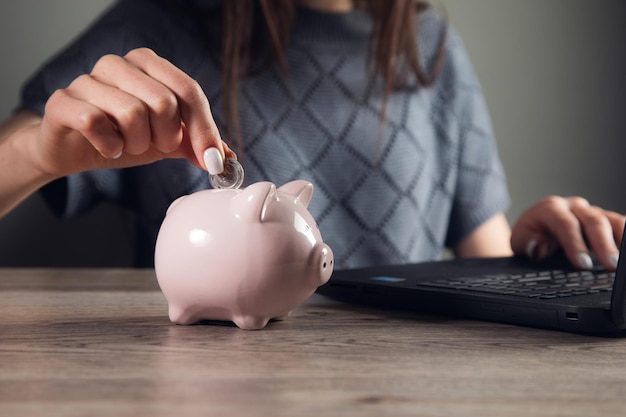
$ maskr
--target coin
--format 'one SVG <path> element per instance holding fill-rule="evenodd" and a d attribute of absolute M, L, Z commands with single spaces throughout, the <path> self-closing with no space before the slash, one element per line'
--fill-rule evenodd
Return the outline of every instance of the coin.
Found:
<path fill-rule="evenodd" d="M 221 189 L 239 189 L 243 183 L 244 177 L 244 171 L 242 166 L 236 159 L 230 158 L 226 158 L 224 165 L 224 169 L 222 173 L 215 175 L 209 175 L 209 182 L 214 188 Z"/>

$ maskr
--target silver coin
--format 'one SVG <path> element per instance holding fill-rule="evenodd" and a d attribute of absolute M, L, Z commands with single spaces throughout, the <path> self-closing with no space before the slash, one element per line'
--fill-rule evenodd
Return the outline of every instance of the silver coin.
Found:
<path fill-rule="evenodd" d="M 244 177 L 244 171 L 242 165 L 237 160 L 230 158 L 226 158 L 224 166 L 224 170 L 222 173 L 215 175 L 209 175 L 209 182 L 214 188 L 221 189 L 239 189 L 243 183 Z"/>

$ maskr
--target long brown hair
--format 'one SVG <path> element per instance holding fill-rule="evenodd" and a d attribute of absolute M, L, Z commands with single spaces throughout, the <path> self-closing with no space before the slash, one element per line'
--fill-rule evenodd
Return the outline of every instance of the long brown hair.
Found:
<path fill-rule="evenodd" d="M 283 71 L 288 71 L 284 53 L 294 23 L 296 2 L 292 0 L 224 0 L 222 4 L 223 10 L 222 32 L 223 38 L 221 62 L 222 68 L 222 87 L 223 113 L 227 137 L 234 137 L 240 149 L 241 141 L 238 106 L 240 80 L 250 74 L 253 68 L 258 68 L 259 61 L 252 65 L 250 50 L 262 51 L 261 66 L 277 62 Z M 395 90 L 405 85 L 412 73 L 421 85 L 428 86 L 434 82 L 441 69 L 444 54 L 445 28 L 442 32 L 439 47 L 433 64 L 429 72 L 425 71 L 419 59 L 417 46 L 418 14 L 430 7 L 427 3 L 417 0 L 357 0 L 354 5 L 367 9 L 373 20 L 374 30 L 370 41 L 374 47 L 371 58 L 374 65 L 374 76 L 382 77 L 384 84 L 384 99 L 380 123 L 384 121 L 387 101 L 390 94 Z"/>

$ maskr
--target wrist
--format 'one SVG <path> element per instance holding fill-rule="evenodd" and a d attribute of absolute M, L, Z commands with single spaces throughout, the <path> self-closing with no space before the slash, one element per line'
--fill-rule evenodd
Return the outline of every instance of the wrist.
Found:
<path fill-rule="evenodd" d="M 33 133 L 37 128 L 33 126 L 25 126 L 13 130 L 9 133 L 0 136 L 0 218 L 41 187 L 55 179 L 55 176 L 43 171 L 35 164 L 30 151 Z"/>
<path fill-rule="evenodd" d="M 13 159 L 16 171 L 14 175 L 20 175 L 23 180 L 32 187 L 38 188 L 64 175 L 53 172 L 46 163 L 39 140 L 40 122 L 29 124 L 15 131 L 8 139 L 8 157 Z"/>

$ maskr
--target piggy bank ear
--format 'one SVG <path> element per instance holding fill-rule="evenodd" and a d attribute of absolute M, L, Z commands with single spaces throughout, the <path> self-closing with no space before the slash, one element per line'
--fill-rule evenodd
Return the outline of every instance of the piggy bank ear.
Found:
<path fill-rule="evenodd" d="M 267 208 L 272 202 L 277 200 L 276 187 L 270 182 L 258 182 L 247 187 L 232 200 L 232 208 L 236 217 L 252 222 L 263 222 L 267 214 Z"/>
<path fill-rule="evenodd" d="M 280 192 L 294 197 L 295 202 L 301 204 L 305 207 L 308 207 L 312 197 L 314 188 L 310 182 L 303 180 L 296 180 L 287 183 L 278 188 Z"/>

